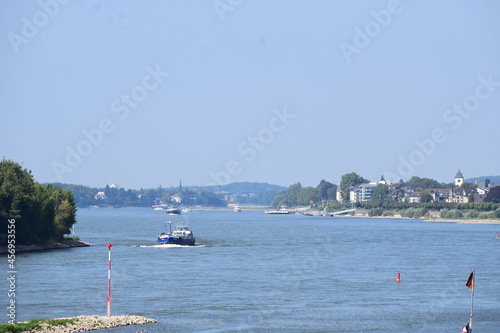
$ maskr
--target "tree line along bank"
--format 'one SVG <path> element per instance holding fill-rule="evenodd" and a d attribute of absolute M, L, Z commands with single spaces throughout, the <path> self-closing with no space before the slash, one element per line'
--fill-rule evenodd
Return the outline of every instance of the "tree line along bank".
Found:
<path fill-rule="evenodd" d="M 15 221 L 15 241 L 20 244 L 43 243 L 63 240 L 65 235 L 69 233 L 76 220 L 76 208 L 73 195 L 71 191 L 47 185 L 43 185 L 35 181 L 31 171 L 24 169 L 17 163 L 4 158 L 0 163 L 0 242 L 5 245 L 9 221 Z"/>

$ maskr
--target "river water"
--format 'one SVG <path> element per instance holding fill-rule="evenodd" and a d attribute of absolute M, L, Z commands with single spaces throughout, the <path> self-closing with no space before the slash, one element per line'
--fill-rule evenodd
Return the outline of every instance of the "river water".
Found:
<path fill-rule="evenodd" d="M 472 268 L 476 268 L 476 283 L 474 303 L 474 333 L 500 333 L 500 240 L 494 237 L 500 230 L 499 225 L 470 225 L 447 223 L 431 223 L 418 220 L 354 218 L 348 217 L 310 217 L 294 215 L 269 215 L 259 211 L 196 211 L 173 217 L 150 209 L 123 209 L 79 209 L 75 235 L 95 246 L 90 247 L 17 254 L 16 304 L 18 320 L 86 315 L 104 315 L 106 311 L 108 243 L 112 243 L 112 314 L 136 314 L 156 319 L 159 323 L 106 330 L 110 332 L 228 332 L 419 332 L 458 333 L 468 321 L 470 308 L 470 291 L 465 285 Z M 156 246 L 156 237 L 165 227 L 165 221 L 184 219 L 196 235 L 198 245 L 193 247 Z M 1 257 L 4 273 L 7 269 L 7 257 Z M 8 305 L 7 293 L 1 295 L 2 304 Z M 395 282 L 397 272 L 401 273 L 401 283 Z"/>

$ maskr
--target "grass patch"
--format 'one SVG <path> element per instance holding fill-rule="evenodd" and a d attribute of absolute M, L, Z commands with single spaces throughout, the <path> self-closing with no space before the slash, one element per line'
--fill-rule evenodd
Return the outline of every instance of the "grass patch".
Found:
<path fill-rule="evenodd" d="M 47 324 L 50 326 L 65 326 L 68 324 L 73 324 L 75 323 L 80 319 L 76 318 L 70 318 L 68 319 L 52 319 L 46 320 Z"/>
<path fill-rule="evenodd" d="M 25 322 L 18 323 L 12 324 L 0 324 L 0 333 L 17 333 L 29 331 L 37 329 L 41 329 L 43 324 L 50 326 L 65 326 L 68 324 L 72 324 L 78 321 L 78 318 L 72 318 L 68 319 L 36 319 Z"/>
<path fill-rule="evenodd" d="M 80 238 L 76 236 L 64 236 L 64 240 L 69 240 L 80 241 Z"/>

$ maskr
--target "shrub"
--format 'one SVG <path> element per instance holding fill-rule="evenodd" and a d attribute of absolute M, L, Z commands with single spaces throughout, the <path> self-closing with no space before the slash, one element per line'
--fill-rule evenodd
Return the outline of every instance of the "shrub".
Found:
<path fill-rule="evenodd" d="M 481 212 L 479 215 L 479 219 L 489 219 L 490 215 L 490 213 L 488 212 Z"/>
<path fill-rule="evenodd" d="M 448 218 L 453 219 L 459 219 L 463 217 L 463 216 L 462 212 L 456 209 L 452 209 L 454 210 L 450 210 L 448 214 Z"/>
<path fill-rule="evenodd" d="M 415 210 L 417 209 L 413 208 L 409 208 L 405 210 L 403 210 L 401 211 L 401 215 L 402 217 L 413 218 L 414 216 Z"/>
<path fill-rule="evenodd" d="M 480 213 L 478 211 L 474 210 L 469 210 L 471 211 L 468 211 L 465 215 L 466 218 L 475 219 L 477 219 L 479 217 Z"/>
<path fill-rule="evenodd" d="M 394 212 L 389 210 L 387 210 L 383 212 L 382 216 L 394 216 Z"/>
<path fill-rule="evenodd" d="M 429 210 L 426 208 L 418 208 L 417 210 L 416 208 L 413 214 L 413 218 L 420 218 L 424 216 L 428 213 Z"/>
<path fill-rule="evenodd" d="M 370 209 L 368 212 L 368 216 L 372 217 L 373 216 L 381 216 L 383 213 L 383 209 L 381 208 L 373 208 L 375 209 Z"/>

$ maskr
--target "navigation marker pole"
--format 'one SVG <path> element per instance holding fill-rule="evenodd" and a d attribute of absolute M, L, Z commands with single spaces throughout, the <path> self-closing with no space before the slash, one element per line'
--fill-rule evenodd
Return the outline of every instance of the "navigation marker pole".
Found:
<path fill-rule="evenodd" d="M 473 313 L 473 306 L 474 296 L 475 278 L 475 270 L 473 267 L 472 274 L 471 293 L 471 308 L 469 324 L 470 333 L 472 333 L 472 329 Z"/>
<path fill-rule="evenodd" d="M 107 244 L 108 248 L 108 284 L 107 303 L 107 316 L 111 316 L 111 270 L 111 249 L 113 245 L 112 243 L 109 243 Z"/>

